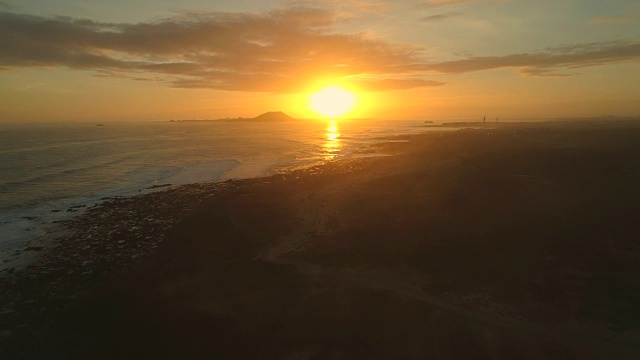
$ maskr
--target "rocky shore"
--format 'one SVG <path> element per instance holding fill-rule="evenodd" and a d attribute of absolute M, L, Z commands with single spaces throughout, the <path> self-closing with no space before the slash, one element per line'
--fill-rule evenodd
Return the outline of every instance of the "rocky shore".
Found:
<path fill-rule="evenodd" d="M 41 341 L 41 337 L 48 336 L 50 322 L 62 314 L 75 299 L 84 296 L 97 286 L 136 267 L 136 263 L 154 253 L 175 225 L 215 197 L 240 191 L 251 184 L 284 181 L 325 171 L 321 165 L 312 168 L 255 179 L 231 180 L 223 182 L 184 185 L 173 187 L 169 184 L 152 188 L 169 188 L 158 191 L 132 196 L 119 196 L 105 199 L 70 220 L 61 221 L 40 240 L 26 247 L 22 252 L 31 252 L 30 265 L 23 268 L 7 268 L 0 275 L 0 341 L 4 343 L 2 349 L 10 349 L 9 354 L 19 354 L 22 350 L 12 347 L 14 339 Z M 344 167 L 343 171 L 353 171 L 359 162 L 357 160 Z M 75 212 L 80 208 L 76 206 L 66 211 Z"/>

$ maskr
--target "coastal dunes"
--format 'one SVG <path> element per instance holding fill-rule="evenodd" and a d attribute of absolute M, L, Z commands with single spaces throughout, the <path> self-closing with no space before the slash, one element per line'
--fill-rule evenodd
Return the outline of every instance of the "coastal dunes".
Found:
<path fill-rule="evenodd" d="M 102 358 L 393 359 L 636 359 L 640 354 L 640 250 L 635 208 L 640 198 L 640 125 L 633 122 L 587 123 L 551 123 L 503 124 L 407 137 L 408 142 L 382 143 L 377 151 L 391 156 L 351 159 L 262 178 L 205 185 L 186 186 L 144 196 L 115 200 L 81 216 L 115 216 L 107 222 L 93 224 L 105 231 L 126 220 L 159 217 L 171 224 L 157 248 L 107 271 L 101 280 L 66 291 L 75 297 L 42 298 L 34 306 L 51 310 L 36 317 L 11 318 L 36 333 L 11 328 L 9 357 Z M 131 252 L 149 226 L 140 226 L 135 234 L 121 233 L 110 240 Z M 44 275 L 14 281 L 11 292 L 18 292 L 28 284 L 36 288 Z M 29 307 L 16 308 L 16 313 L 29 313 Z"/>

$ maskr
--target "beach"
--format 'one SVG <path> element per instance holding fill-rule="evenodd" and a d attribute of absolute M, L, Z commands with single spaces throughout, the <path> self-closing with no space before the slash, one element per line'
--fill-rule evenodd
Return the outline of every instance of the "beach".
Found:
<path fill-rule="evenodd" d="M 4 359 L 27 358 L 412 359 L 637 359 L 640 355 L 640 239 L 636 211 L 640 196 L 640 125 L 635 121 L 566 122 L 467 124 L 454 131 L 391 137 L 374 148 L 380 156 L 345 159 L 265 177 L 178 186 L 137 196 L 110 198 L 50 231 L 50 241 L 27 250 L 38 254 L 38 262 L 22 270 L 6 269 L 0 279 L 0 355 Z"/>
<path fill-rule="evenodd" d="M 111 122 L 103 126 L 88 123 L 0 124 L 0 131 L 0 244 L 0 271 L 26 263 L 14 255 L 27 243 L 38 238 L 54 224 L 67 220 L 81 213 L 86 209 L 109 198 L 147 193 L 187 184 L 217 182 L 233 179 L 261 177 L 288 170 L 303 168 L 338 159 L 367 156 L 367 148 L 379 142 L 378 137 L 425 132 L 420 120 L 395 121 L 387 120 L 366 121 L 330 120 L 315 119 L 272 122 L 247 121 L 129 122 Z"/>

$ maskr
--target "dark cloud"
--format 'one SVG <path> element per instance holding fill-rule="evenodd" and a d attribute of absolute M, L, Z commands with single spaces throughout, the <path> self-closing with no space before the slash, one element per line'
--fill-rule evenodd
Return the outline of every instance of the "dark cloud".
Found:
<path fill-rule="evenodd" d="M 164 75 L 173 86 L 245 91 L 296 91 L 316 81 L 332 77 L 343 78 L 356 75 L 368 76 L 371 87 L 377 89 L 387 84 L 393 84 L 393 88 L 402 83 L 412 87 L 420 82 L 393 82 L 396 77 L 405 77 L 415 72 L 414 64 L 419 63 L 420 48 L 371 39 L 362 34 L 337 34 L 331 30 L 338 20 L 334 13 L 320 9 L 300 8 L 289 8 L 262 14 L 184 12 L 172 18 L 149 23 L 128 24 L 95 22 L 90 20 L 60 17 L 48 18 L 10 13 L 0 13 L 0 67 L 42 67 L 63 66 L 76 69 L 88 69 L 110 73 L 129 73 L 132 78 L 147 73 Z M 422 86 L 431 84 L 425 81 Z"/>
<path fill-rule="evenodd" d="M 335 27 L 340 20 L 333 11 L 307 8 L 287 8 L 263 14 L 182 12 L 171 18 L 147 23 L 103 23 L 90 20 L 61 17 L 48 18 L 0 11 L 0 71 L 22 67 L 64 67 L 94 71 L 101 76 L 114 76 L 167 82 L 176 87 L 217 89 L 239 91 L 294 92 L 306 89 L 312 84 L 330 79 L 346 80 L 369 90 L 390 90 L 442 85 L 443 83 L 423 79 L 429 72 L 454 74 L 503 68 L 515 68 L 529 76 L 552 76 L 569 75 L 574 68 L 640 60 L 640 43 L 631 41 L 585 44 L 553 48 L 538 52 L 497 56 L 470 56 L 460 60 L 441 62 L 426 62 L 423 48 L 371 38 L 364 34 L 337 33 Z"/>
<path fill-rule="evenodd" d="M 563 72 L 571 69 L 640 60 L 640 42 L 626 41 L 616 41 L 573 45 L 546 49 L 539 52 L 507 55 L 503 56 L 470 57 L 466 59 L 428 64 L 424 65 L 424 70 L 455 74 L 504 68 L 519 68 L 523 74 L 534 76 L 565 76 L 572 75 Z"/>
<path fill-rule="evenodd" d="M 423 22 L 432 22 L 441 21 L 449 18 L 459 16 L 463 14 L 459 12 L 447 12 L 445 13 L 437 14 L 425 16 L 420 19 Z"/>

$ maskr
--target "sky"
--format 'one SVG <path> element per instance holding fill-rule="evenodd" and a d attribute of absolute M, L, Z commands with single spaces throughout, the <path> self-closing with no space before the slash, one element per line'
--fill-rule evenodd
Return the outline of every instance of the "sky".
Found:
<path fill-rule="evenodd" d="M 174 0 L 0 0 L 0 122 L 202 119 L 256 116 L 267 111 L 282 111 L 294 117 L 307 118 L 318 116 L 308 106 L 310 95 L 327 86 L 337 86 L 356 93 L 357 105 L 348 116 L 358 118 L 442 120 L 447 119 L 584 117 L 605 115 L 640 116 L 640 0 L 342 0 L 238 0 L 232 1 Z"/>

